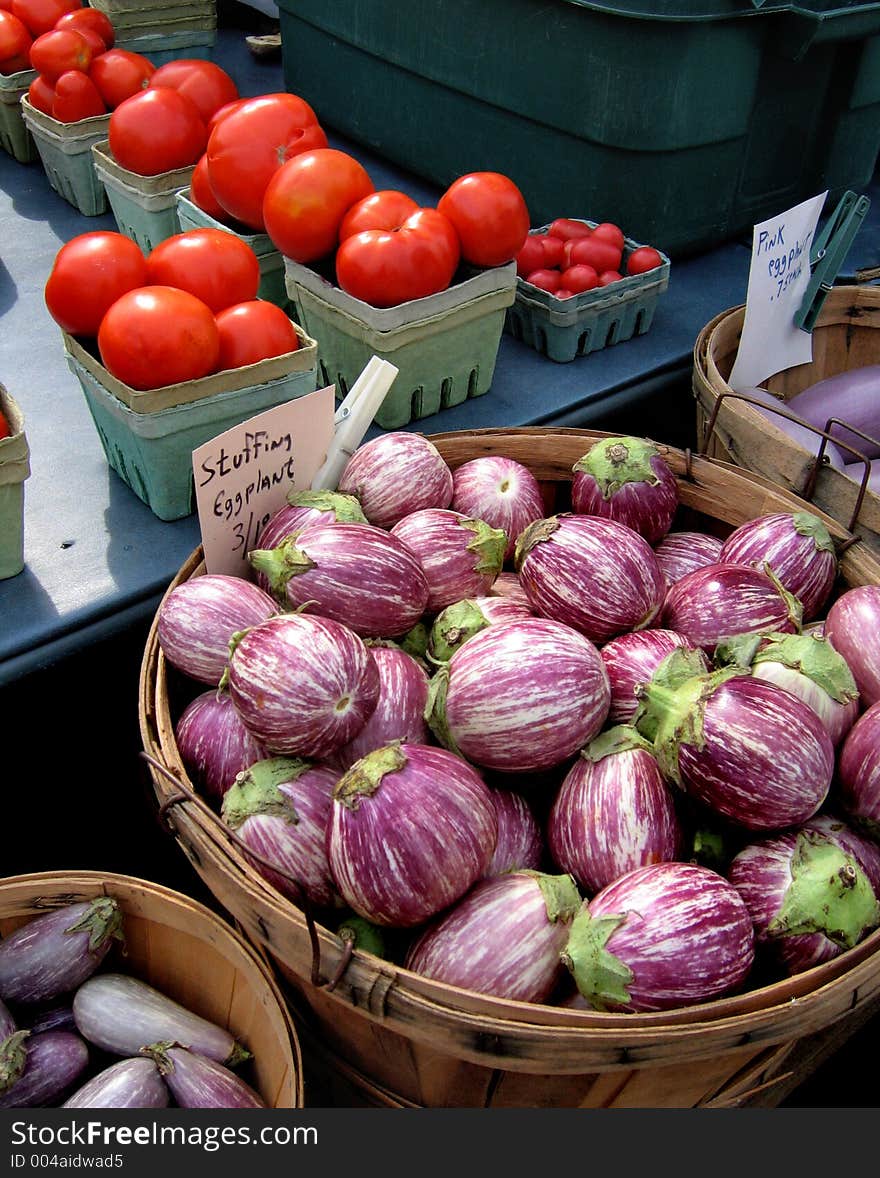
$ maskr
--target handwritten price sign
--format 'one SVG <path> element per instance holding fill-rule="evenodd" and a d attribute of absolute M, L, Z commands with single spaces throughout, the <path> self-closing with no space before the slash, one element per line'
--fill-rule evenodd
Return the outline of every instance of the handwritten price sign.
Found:
<path fill-rule="evenodd" d="M 743 328 L 736 359 L 728 382 L 735 390 L 743 391 L 756 386 L 773 374 L 812 360 L 812 336 L 794 325 L 794 316 L 802 302 L 810 280 L 810 251 L 819 217 L 826 198 L 826 192 L 754 227 L 751 263 Z"/>

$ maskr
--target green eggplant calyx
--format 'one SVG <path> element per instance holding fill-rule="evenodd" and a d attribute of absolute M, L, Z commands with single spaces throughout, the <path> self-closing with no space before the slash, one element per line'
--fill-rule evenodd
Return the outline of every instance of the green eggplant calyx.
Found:
<path fill-rule="evenodd" d="M 630 724 L 619 724 L 603 731 L 582 750 L 580 755 L 585 759 L 595 763 L 614 753 L 629 751 L 635 749 L 643 749 L 653 753 L 653 744 L 641 734 L 635 726 Z"/>
<path fill-rule="evenodd" d="M 124 941 L 123 914 L 118 901 L 109 896 L 101 896 L 93 900 L 84 914 L 64 931 L 67 935 L 79 932 L 87 932 L 89 936 L 89 949 L 94 952 L 108 940 L 113 939 Z"/>
<path fill-rule="evenodd" d="M 627 1006 L 630 1001 L 629 987 L 634 979 L 631 969 L 605 946 L 616 929 L 627 919 L 625 914 L 593 918 L 584 904 L 573 920 L 566 946 L 561 956 L 562 962 L 571 973 L 581 994 L 593 1008 L 600 1011 Z"/>
<path fill-rule="evenodd" d="M 488 626 L 488 619 L 473 599 L 464 599 L 445 608 L 437 615 L 431 628 L 429 642 L 429 655 L 435 663 L 448 662 L 457 649 L 470 638 Z"/>
<path fill-rule="evenodd" d="M 256 572 L 265 577 L 271 593 L 276 599 L 284 599 L 289 581 L 294 577 L 309 571 L 317 566 L 305 552 L 296 545 L 294 538 L 288 538 L 273 548 L 251 550 L 248 554 L 249 562 Z"/>
<path fill-rule="evenodd" d="M 786 589 L 773 569 L 770 563 L 764 562 L 761 569 L 772 581 L 786 606 L 789 619 L 797 632 L 801 631 L 803 620 L 803 606 L 799 599 Z"/>
<path fill-rule="evenodd" d="M 518 574 L 526 557 L 533 547 L 549 539 L 560 526 L 559 516 L 551 516 L 536 521 L 526 526 L 520 533 L 515 542 L 514 557 L 514 567 Z"/>
<path fill-rule="evenodd" d="M 574 878 L 569 874 L 553 875 L 536 871 L 534 875 L 543 895 L 548 919 L 551 924 L 560 923 L 571 924 L 580 909 L 583 901 Z"/>
<path fill-rule="evenodd" d="M 657 486 L 659 479 L 651 461 L 660 454 L 658 447 L 646 439 L 624 436 L 601 440 L 594 445 L 573 467 L 574 472 L 589 474 L 593 477 L 605 500 L 609 500 L 625 485 L 631 483 L 645 483 Z"/>
<path fill-rule="evenodd" d="M 406 765 L 407 760 L 398 740 L 368 753 L 354 764 L 335 784 L 333 792 L 333 800 L 355 811 L 364 797 L 372 796 L 380 787 L 383 779 L 386 774 L 398 771 Z"/>
<path fill-rule="evenodd" d="M 847 703 L 856 700 L 859 694 L 856 682 L 848 663 L 823 636 L 811 633 L 801 634 L 771 634 L 755 654 L 752 661 L 752 666 L 765 662 L 779 663 L 804 675 L 825 691 L 837 703 Z"/>
<path fill-rule="evenodd" d="M 378 957 L 384 957 L 386 952 L 385 939 L 381 929 L 377 926 L 364 918 L 356 915 L 351 915 L 341 922 L 337 929 L 337 934 L 342 941 L 352 943 L 354 948 L 368 952 Z"/>
<path fill-rule="evenodd" d="M 502 529 L 492 527 L 483 520 L 472 518 L 461 520 L 461 526 L 473 533 L 474 537 L 467 545 L 467 550 L 476 555 L 475 572 L 494 576 L 501 571 L 508 540 L 507 535 Z"/>
<path fill-rule="evenodd" d="M 287 493 L 287 501 L 291 506 L 312 508 L 324 512 L 333 512 L 338 522 L 353 522 L 364 523 L 368 522 L 357 497 L 339 491 L 306 489 Z"/>
<path fill-rule="evenodd" d="M 299 817 L 291 800 L 279 787 L 284 783 L 296 781 L 313 763 L 299 758 L 273 757 L 258 761 L 236 775 L 235 781 L 224 795 L 221 805 L 221 818 L 233 829 L 240 827 L 247 819 L 256 815 L 275 815 L 294 825 L 299 824 Z"/>
<path fill-rule="evenodd" d="M 424 717 L 430 729 L 442 746 L 460 756 L 461 754 L 449 727 L 446 709 L 446 703 L 450 672 L 449 664 L 442 664 L 429 680 L 427 700 L 424 712 Z"/>
<path fill-rule="evenodd" d="M 32 1032 L 28 1030 L 21 1030 L 12 1033 L 0 1045 L 0 1092 L 5 1093 L 19 1080 L 25 1068 L 27 1060 L 27 1052 L 26 1041 Z"/>
<path fill-rule="evenodd" d="M 801 511 L 792 514 L 793 526 L 798 534 L 812 537 L 817 550 L 830 552 L 836 554 L 834 542 L 824 523 L 816 516 L 811 513 Z"/>

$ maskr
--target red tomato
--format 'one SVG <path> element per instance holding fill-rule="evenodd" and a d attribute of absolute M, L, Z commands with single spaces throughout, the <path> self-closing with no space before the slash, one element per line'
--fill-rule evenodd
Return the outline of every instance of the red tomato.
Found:
<path fill-rule="evenodd" d="M 363 166 L 353 156 L 336 149 L 323 148 L 293 156 L 277 169 L 267 185 L 263 202 L 263 216 L 266 231 L 276 248 L 287 257 L 304 264 L 321 259 L 337 247 L 339 227 L 346 212 L 357 202 L 374 191 L 373 183 Z M 221 131 L 233 121 L 231 117 L 216 130 Z M 214 181 L 209 151 L 209 173 Z"/>
<path fill-rule="evenodd" d="M 49 314 L 62 329 L 75 336 L 96 336 L 102 319 L 108 308 L 123 294 L 146 283 L 146 261 L 141 250 L 131 238 L 114 231 L 96 230 L 77 235 L 62 245 L 55 258 L 43 292 Z"/>
<path fill-rule="evenodd" d="M 243 97 L 231 101 L 224 104 L 213 113 L 206 124 L 209 136 L 217 124 L 246 103 L 253 100 L 247 97 Z"/>
<path fill-rule="evenodd" d="M 608 240 L 590 235 L 589 237 L 570 240 L 564 247 L 564 259 L 567 265 L 586 264 L 592 266 L 598 273 L 604 270 L 617 269 L 621 262 L 621 249 Z"/>
<path fill-rule="evenodd" d="M 150 79 L 156 68 L 144 55 L 115 46 L 93 60 L 89 70 L 90 76 L 99 90 L 108 109 L 113 110 L 128 98 L 147 87 Z"/>
<path fill-rule="evenodd" d="M 7 419 L 0 409 L 0 439 L 11 436 L 11 432 L 12 432 Z"/>
<path fill-rule="evenodd" d="M 128 98 L 113 110 L 108 125 L 108 135 L 110 150 L 117 163 L 123 168 L 143 176 L 150 176 L 194 165 L 205 150 L 207 135 L 205 125 L 194 103 L 179 91 L 165 87 L 142 90 Z"/>
<path fill-rule="evenodd" d="M 82 7 L 81 0 L 12 0 L 11 10 L 28 28 L 33 38 L 53 29 L 58 21 L 65 13 Z"/>
<path fill-rule="evenodd" d="M 54 87 L 44 78 L 38 74 L 29 85 L 28 92 L 28 99 L 32 106 L 45 114 L 52 116 L 52 106 L 55 95 Z"/>
<path fill-rule="evenodd" d="M 608 270 L 599 274 L 599 286 L 608 286 L 614 282 L 622 280 L 622 276 L 618 271 L 612 270 Z"/>
<path fill-rule="evenodd" d="M 104 115 L 107 111 L 100 94 L 88 74 L 78 70 L 70 70 L 62 74 L 55 82 L 55 95 L 52 106 L 52 116 L 60 122 L 69 123 L 77 122 L 82 119 Z"/>
<path fill-rule="evenodd" d="M 190 178 L 189 199 L 195 205 L 214 219 L 223 223 L 229 223 L 233 220 L 217 200 L 211 187 L 207 169 L 207 156 L 204 152 L 196 164 Z"/>
<path fill-rule="evenodd" d="M 533 285 L 549 292 L 554 292 L 561 286 L 561 275 L 558 270 L 543 268 L 534 271 L 526 276 L 526 281 Z"/>
<path fill-rule="evenodd" d="M 397 190 L 381 190 L 372 193 L 354 204 L 345 215 L 339 229 L 339 238 L 340 242 L 351 236 L 366 230 L 394 230 L 400 228 L 407 219 L 419 209 L 418 203 L 407 194 Z"/>
<path fill-rule="evenodd" d="M 552 292 L 557 299 L 566 299 L 574 296 L 576 292 L 566 288 L 560 287 Z"/>
<path fill-rule="evenodd" d="M 104 12 L 98 9 L 84 6 L 65 13 L 59 18 L 54 27 L 58 29 L 73 29 L 82 32 L 88 28 L 99 36 L 106 50 L 115 45 L 115 30 L 111 20 Z"/>
<path fill-rule="evenodd" d="M 258 299 L 233 304 L 216 315 L 220 344 L 220 353 L 218 366 L 221 370 L 240 367 L 298 350 L 299 339 L 292 321 L 276 304 Z"/>
<path fill-rule="evenodd" d="M 543 261 L 545 266 L 550 268 L 562 266 L 564 247 L 565 243 L 563 239 L 549 234 L 544 234 L 539 237 L 542 246 L 544 257 Z"/>
<path fill-rule="evenodd" d="M 622 250 L 625 243 L 625 237 L 623 232 L 615 223 L 603 222 L 596 225 L 592 235 L 609 241 Z"/>
<path fill-rule="evenodd" d="M 232 304 L 254 299 L 260 282 L 260 267 L 257 255 L 240 237 L 219 228 L 203 227 L 188 230 L 165 239 L 157 244 L 147 256 L 147 284 L 172 286 L 188 291 L 206 303 L 215 314 Z"/>
<path fill-rule="evenodd" d="M 598 274 L 594 267 L 586 264 L 576 264 L 567 268 L 561 272 L 560 286 L 574 293 L 580 293 L 594 288 L 599 285 Z"/>
<path fill-rule="evenodd" d="M 160 65 L 150 79 L 150 87 L 166 86 L 175 89 L 189 97 L 196 105 L 206 126 L 212 115 L 222 107 L 240 98 L 237 85 L 224 69 L 212 61 L 188 58 L 178 58 Z"/>
<path fill-rule="evenodd" d="M 546 265 L 543 239 L 542 235 L 529 234 L 516 255 L 517 274 L 525 278 L 529 273 Z"/>
<path fill-rule="evenodd" d="M 560 238 L 564 241 L 579 237 L 585 237 L 590 235 L 592 231 L 590 227 L 582 221 L 569 218 L 558 218 L 552 222 L 548 228 L 548 235 Z"/>
<path fill-rule="evenodd" d="M 523 195 L 511 179 L 497 172 L 473 172 L 460 177 L 451 184 L 438 201 L 437 208 L 452 221 L 460 237 L 462 258 L 478 266 L 497 266 L 512 260 L 524 243 L 529 231 L 529 214 Z"/>
<path fill-rule="evenodd" d="M 626 268 L 627 275 L 640 274 L 662 265 L 663 259 L 660 253 L 655 248 L 648 246 L 640 246 L 632 251 L 627 259 Z"/>
<path fill-rule="evenodd" d="M 35 38 L 30 49 L 30 59 L 32 67 L 45 76 L 49 81 L 54 83 L 62 73 L 72 70 L 88 71 L 93 55 L 92 49 L 87 40 L 82 34 L 74 30 L 52 30 Z"/>
<path fill-rule="evenodd" d="M 32 37 L 26 25 L 13 12 L 0 11 L 0 62 L 19 57 L 23 54 L 27 55 L 32 44 Z"/>
<path fill-rule="evenodd" d="M 221 120 L 211 132 L 207 148 L 209 177 L 217 199 L 229 214 L 252 229 L 264 231 L 263 198 L 270 180 L 285 162 L 304 152 L 327 147 L 327 138 L 312 109 L 304 100 L 293 94 L 282 92 L 264 95 L 249 100 Z"/>
<path fill-rule="evenodd" d="M 459 259 L 458 236 L 450 221 L 435 208 L 419 208 L 396 229 L 372 229 L 356 233 L 342 241 L 336 253 L 336 277 L 341 288 L 354 297 L 377 307 L 387 307 L 434 294 L 448 287 L 456 271 Z"/>
<path fill-rule="evenodd" d="M 163 285 L 145 285 L 129 291 L 112 304 L 102 320 L 98 333 L 98 348 L 102 362 L 109 372 L 132 388 L 144 390 L 200 378 L 216 371 L 219 358 L 219 335 L 214 316 L 209 307 L 190 292 Z"/>

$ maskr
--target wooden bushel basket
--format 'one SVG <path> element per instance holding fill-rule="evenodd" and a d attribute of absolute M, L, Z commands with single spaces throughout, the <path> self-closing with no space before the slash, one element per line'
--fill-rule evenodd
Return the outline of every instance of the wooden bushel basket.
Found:
<path fill-rule="evenodd" d="M 123 912 L 124 950 L 114 945 L 101 969 L 116 969 L 148 983 L 196 1013 L 229 1030 L 253 1057 L 238 1069 L 271 1108 L 302 1108 L 304 1104 L 303 1070 L 300 1045 L 291 1015 L 271 970 L 254 947 L 228 923 L 205 906 L 177 892 L 154 883 L 125 875 L 86 871 L 57 871 L 8 877 L 0 881 L 0 937 L 49 910 L 102 896 L 114 897 Z"/>
<path fill-rule="evenodd" d="M 271 958 L 286 984 L 314 1058 L 368 1104 L 423 1107 L 686 1107 L 778 1103 L 877 1009 L 880 998 L 880 930 L 834 960 L 786 980 L 696 1006 L 642 1015 L 593 1012 L 498 999 L 439 983 L 347 945 L 280 894 L 252 869 L 234 837 L 192 787 L 175 744 L 168 672 L 153 623 L 145 649 L 138 692 L 142 741 L 162 814 L 206 886 Z M 677 477 L 684 523 L 722 534 L 764 512 L 803 510 L 804 502 L 774 484 L 725 463 L 661 446 Z M 570 508 L 569 486 L 573 464 L 606 433 L 588 430 L 514 429 L 429 435 L 452 468 L 482 454 L 505 454 L 528 465 L 543 485 L 549 512 Z M 841 587 L 880 582 L 880 562 L 836 522 L 819 512 L 840 547 Z M 199 548 L 183 566 L 168 590 L 205 570 Z"/>
<path fill-rule="evenodd" d="M 696 405 L 698 446 L 702 453 L 727 461 L 764 476 L 809 501 L 860 536 L 876 553 L 880 555 L 880 496 L 861 485 L 861 466 L 855 467 L 856 479 L 848 477 L 825 462 L 817 462 L 823 437 L 818 430 L 812 451 L 787 436 L 772 420 L 768 420 L 749 402 L 735 396 L 727 381 L 735 361 L 744 319 L 744 305 L 717 314 L 700 332 L 695 342 L 692 381 Z M 813 361 L 786 369 L 763 382 L 764 387 L 784 399 L 779 406 L 785 412 L 785 402 L 821 379 L 863 366 L 880 363 L 880 288 L 854 285 L 833 287 L 826 297 L 812 333 Z M 847 436 L 851 446 L 858 450 L 859 438 Z M 845 451 L 846 461 L 858 462 L 854 454 Z"/>

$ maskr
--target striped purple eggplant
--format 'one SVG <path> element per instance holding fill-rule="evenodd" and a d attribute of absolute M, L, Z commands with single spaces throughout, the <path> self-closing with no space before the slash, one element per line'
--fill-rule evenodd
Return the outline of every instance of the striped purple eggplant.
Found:
<path fill-rule="evenodd" d="M 629 723 L 635 714 L 638 704 L 636 688 L 651 677 L 665 658 L 674 650 L 680 647 L 693 648 L 688 638 L 675 631 L 658 627 L 624 633 L 613 638 L 600 647 L 600 654 L 608 674 L 611 691 L 611 703 L 608 716 L 609 723 Z"/>
<path fill-rule="evenodd" d="M 436 663 L 448 661 L 459 647 L 471 637 L 488 626 L 499 622 L 534 616 L 533 611 L 519 600 L 514 598 L 488 595 L 461 600 L 446 607 L 435 617 L 429 635 L 428 655 Z"/>
<path fill-rule="evenodd" d="M 138 978 L 125 974 L 107 972 L 92 976 L 77 989 L 73 1004 L 74 1015 L 79 1032 L 86 1041 L 113 1055 L 129 1058 L 137 1056 L 142 1047 L 161 1041 L 173 1041 L 232 1066 L 250 1056 L 227 1029 L 200 1016 Z"/>
<path fill-rule="evenodd" d="M 653 744 L 662 773 L 697 801 L 736 824 L 754 831 L 769 831 L 800 824 L 817 813 L 828 793 L 834 771 L 834 747 L 818 715 L 796 696 L 737 667 L 725 667 L 706 673 L 697 651 L 674 650 L 643 689 L 634 725 Z"/>
<path fill-rule="evenodd" d="M 527 773 L 559 766 L 598 734 L 606 719 L 610 703 L 609 679 L 596 646 L 580 632 L 552 619 L 533 617 L 492 625 L 471 638 L 432 676 L 428 704 L 428 723 L 440 743 L 477 765 L 507 773 Z"/>
<path fill-rule="evenodd" d="M 269 1107 L 258 1092 L 239 1076 L 221 1063 L 174 1042 L 160 1042 L 146 1046 L 143 1054 L 155 1063 L 164 1082 L 174 1099 L 177 1107 L 203 1109 L 229 1108 L 233 1109 Z"/>
<path fill-rule="evenodd" d="M 231 697 L 249 731 L 269 752 L 320 760 L 337 751 L 360 731 L 375 708 L 379 693 L 379 676 L 373 656 L 362 639 L 346 626 L 334 620 L 305 614 L 290 614 L 273 617 L 245 631 L 230 657 L 228 685 Z"/>
<path fill-rule="evenodd" d="M 836 957 L 859 942 L 880 923 L 880 902 L 873 885 L 857 859 L 837 841 L 815 828 L 802 827 L 748 844 L 733 858 L 727 876 L 745 902 L 754 925 L 758 952 L 763 952 L 788 975 L 794 975 Z"/>
<path fill-rule="evenodd" d="M 227 667 L 230 643 L 236 634 L 271 617 L 279 611 L 271 597 L 256 585 L 241 577 L 219 574 L 204 574 L 180 583 L 167 593 L 160 605 L 157 617 L 157 636 L 161 649 L 170 664 L 193 679 L 214 686 L 219 684 Z"/>
<path fill-rule="evenodd" d="M 34 1003 L 48 1001 L 74 990 L 94 973 L 103 961 L 115 940 L 122 940 L 123 917 L 118 902 L 110 896 L 101 896 L 91 900 L 72 903 L 34 918 L 0 940 L 0 998 L 7 1002 Z"/>
<path fill-rule="evenodd" d="M 534 871 L 516 871 L 480 881 L 458 902 L 423 931 L 406 954 L 405 967 L 424 976 L 454 986 L 513 1001 L 544 1003 L 550 998 L 565 973 L 561 958 L 573 920 L 582 902 L 573 878 L 567 875 L 552 875 Z"/>
<path fill-rule="evenodd" d="M 121 1060 L 105 1068 L 79 1088 L 63 1103 L 62 1108 L 164 1108 L 169 1106 L 171 1097 L 168 1087 L 165 1083 L 154 1060 L 138 1057 Z"/>
<path fill-rule="evenodd" d="M 601 517 L 618 521 L 642 535 L 651 545 L 656 544 L 669 530 L 679 504 L 678 484 L 673 472 L 658 446 L 647 439 L 628 436 L 614 436 L 597 441 L 574 465 L 571 489 L 572 507 L 576 513 Z"/>
<path fill-rule="evenodd" d="M 176 744 L 182 761 L 195 786 L 213 799 L 220 799 L 235 779 L 236 775 L 254 762 L 268 756 L 267 752 L 247 728 L 226 689 L 214 688 L 200 694 L 185 707 L 174 728 Z"/>
<path fill-rule="evenodd" d="M 356 763 L 337 783 L 328 832 L 328 852 L 332 874 L 341 893 L 353 911 L 379 926 L 410 927 L 423 923 L 457 900 L 485 873 L 495 849 L 498 825 L 495 808 L 487 786 L 473 767 L 447 750 L 426 745 L 399 743 L 373 751 Z"/>
<path fill-rule="evenodd" d="M 717 644 L 737 634 L 771 632 L 797 632 L 801 627 L 801 604 L 782 587 L 772 571 L 741 565 L 716 563 L 699 568 L 681 578 L 668 590 L 659 619 L 659 626 L 677 631 L 711 654 Z"/>
<path fill-rule="evenodd" d="M 828 609 L 825 620 L 824 635 L 846 660 L 858 686 L 862 708 L 868 708 L 880 699 L 880 584 L 866 584 L 849 588 L 839 595 Z"/>
<path fill-rule="evenodd" d="M 305 611 L 341 622 L 363 637 L 388 638 L 404 634 L 421 618 L 429 600 L 429 585 L 419 560 L 396 535 L 368 523 L 316 523 L 275 547 L 252 550 L 247 556 L 257 575 L 258 583 L 286 609 Z"/>
<path fill-rule="evenodd" d="M 585 748 L 564 779 L 552 803 L 547 822 L 547 843 L 552 859 L 559 869 L 570 873 L 589 896 L 627 872 L 645 865 L 679 859 L 683 846 L 683 836 L 670 786 L 661 773 L 651 745 L 629 725 L 619 725 L 606 729 Z"/>
<path fill-rule="evenodd" d="M 504 559 L 512 557 L 517 536 L 529 524 L 544 517 L 546 510 L 540 484 L 530 469 L 521 462 L 503 455 L 483 455 L 463 463 L 453 471 L 453 495 L 450 508 L 469 517 L 483 520 L 491 526 L 503 530 L 507 538 Z"/>
<path fill-rule="evenodd" d="M 880 839 L 880 699 L 861 714 L 847 734 L 840 748 L 834 790 L 834 799 L 850 821 L 874 839 Z"/>
<path fill-rule="evenodd" d="M 638 1012 L 660 1011 L 699 1004 L 737 990 L 747 979 L 754 965 L 755 941 L 750 913 L 737 890 L 719 873 L 694 863 L 672 862 L 638 867 L 607 886 L 581 908 L 573 923 L 562 959 L 575 978 L 579 991 L 593 1009 Z"/>
<path fill-rule="evenodd" d="M 330 871 L 326 847 L 326 838 L 334 788 L 341 774 L 328 766 L 299 759 L 279 757 L 258 761 L 240 775 L 224 797 L 221 810 L 223 820 L 251 850 L 283 871 L 283 876 L 256 860 L 252 860 L 253 868 L 283 894 L 299 904 L 304 900 L 318 907 L 338 907 L 341 902 Z M 293 884 L 284 876 L 291 876 L 298 884 Z"/>
<path fill-rule="evenodd" d="M 429 591 L 425 610 L 432 615 L 463 598 L 486 595 L 502 568 L 507 539 L 505 533 L 479 519 L 471 518 L 450 509 L 427 508 L 409 514 L 393 526 L 390 533 L 409 548 L 419 561 L 427 580 Z"/>
<path fill-rule="evenodd" d="M 332 764 L 345 770 L 367 753 L 394 741 L 405 741 L 411 743 L 430 743 L 430 734 L 425 717 L 429 684 L 429 678 L 423 664 L 406 651 L 391 643 L 369 642 L 369 646 L 379 674 L 379 695 L 376 707 L 359 732 L 330 758 Z"/>
<path fill-rule="evenodd" d="M 837 576 L 838 560 L 834 543 L 824 523 L 815 515 L 806 511 L 768 513 L 749 520 L 738 526 L 723 542 L 719 559 L 722 563 L 745 564 L 761 569 L 768 564 L 785 589 L 800 601 L 804 620 L 809 621 L 818 617 L 827 603 Z"/>
<path fill-rule="evenodd" d="M 378 436 L 362 444 L 349 459 L 338 481 L 337 491 L 357 497 L 370 524 L 389 529 L 408 514 L 426 508 L 447 508 L 451 502 L 453 491 L 453 474 L 438 450 L 424 435 L 402 431 L 392 431 Z"/>
<path fill-rule="evenodd" d="M 545 847 L 542 831 L 532 806 L 522 794 L 516 790 L 497 786 L 490 786 L 490 793 L 495 806 L 498 823 L 498 831 L 495 850 L 485 873 L 486 877 L 499 875 L 516 870 L 539 870 L 543 864 Z"/>
<path fill-rule="evenodd" d="M 27 1026 L 34 1035 L 45 1031 L 66 1030 L 77 1031 L 72 1009 L 72 995 L 68 995 L 66 999 L 28 1008 Z"/>
<path fill-rule="evenodd" d="M 502 569 L 489 588 L 488 595 L 518 602 L 529 612 L 533 612 L 528 598 L 516 572 Z"/>
<path fill-rule="evenodd" d="M 517 541 L 515 562 L 519 577 L 534 612 L 575 628 L 599 645 L 624 632 L 651 626 L 660 610 L 667 587 L 651 546 L 637 531 L 615 520 L 580 514 L 560 514 L 528 526 Z"/>
<path fill-rule="evenodd" d="M 368 523 L 356 497 L 329 490 L 303 490 L 289 492 L 287 502 L 275 511 L 259 533 L 257 538 L 261 549 L 271 549 L 310 525 L 317 523 L 351 522 Z"/>
<path fill-rule="evenodd" d="M 89 1048 L 80 1036 L 69 1031 L 49 1031 L 34 1035 L 27 1031 L 20 1031 L 7 1039 L 0 1049 L 0 1109 L 20 1108 L 53 1107 L 83 1075 L 89 1063 Z"/>
<path fill-rule="evenodd" d="M 665 578 L 668 587 L 693 570 L 718 561 L 723 541 L 714 535 L 697 531 L 682 530 L 669 532 L 654 545 L 654 552 Z"/>
<path fill-rule="evenodd" d="M 817 714 L 824 724 L 833 744 L 837 746 L 849 730 L 859 714 L 859 696 L 855 681 L 845 660 L 822 635 L 815 633 L 788 634 L 741 635 L 717 646 L 715 654 L 715 663 L 732 663 L 750 670 L 754 676 L 777 685 L 797 696 Z"/>

